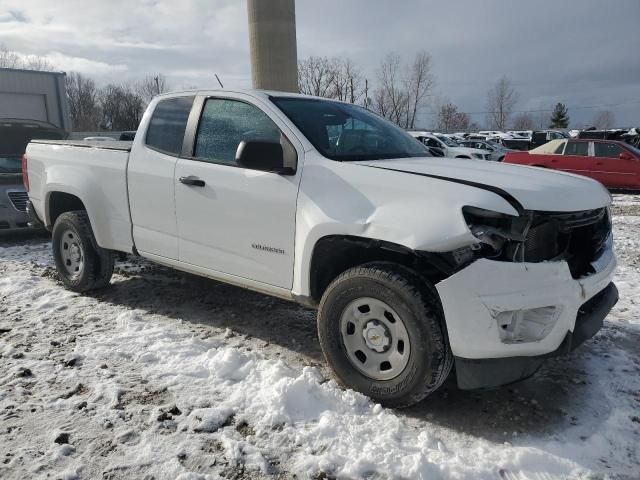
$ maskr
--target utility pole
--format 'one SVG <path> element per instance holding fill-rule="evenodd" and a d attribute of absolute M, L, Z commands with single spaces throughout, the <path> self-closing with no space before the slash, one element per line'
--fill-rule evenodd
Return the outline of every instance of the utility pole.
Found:
<path fill-rule="evenodd" d="M 247 0 L 252 77 L 253 88 L 293 92 L 298 92 L 297 51 L 295 13 L 295 0 Z"/>
<path fill-rule="evenodd" d="M 364 108 L 367 109 L 368 109 L 368 79 L 365 79 L 365 89 L 364 104 Z"/>

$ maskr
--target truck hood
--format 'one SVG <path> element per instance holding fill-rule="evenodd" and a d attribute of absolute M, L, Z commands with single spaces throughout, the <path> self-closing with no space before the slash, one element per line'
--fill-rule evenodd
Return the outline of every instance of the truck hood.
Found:
<path fill-rule="evenodd" d="M 611 198 L 607 190 L 599 182 L 582 176 L 534 167 L 472 160 L 430 157 L 355 162 L 363 166 L 402 172 L 407 174 L 420 175 L 454 183 L 460 183 L 491 191 L 503 197 L 517 209 L 521 209 L 552 212 L 573 212 L 601 208 L 610 204 Z"/>

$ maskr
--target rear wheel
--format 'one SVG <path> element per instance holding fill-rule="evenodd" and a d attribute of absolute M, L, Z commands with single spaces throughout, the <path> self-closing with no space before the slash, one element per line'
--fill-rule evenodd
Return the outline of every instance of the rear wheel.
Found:
<path fill-rule="evenodd" d="M 453 359 L 446 338 L 440 304 L 436 293 L 414 272 L 402 266 L 389 263 L 373 263 L 350 269 L 333 281 L 323 296 L 318 313 L 318 326 L 320 342 L 325 356 L 342 384 L 365 394 L 386 406 L 397 407 L 407 406 L 419 401 L 437 389 L 445 380 L 451 369 Z"/>
<path fill-rule="evenodd" d="M 87 214 L 83 211 L 74 211 L 61 214 L 56 220 L 52 234 L 52 245 L 55 264 L 60 278 L 67 288 L 79 292 L 101 288 L 108 284 L 113 273 L 114 261 L 113 253 L 98 246 L 95 240 Z"/>

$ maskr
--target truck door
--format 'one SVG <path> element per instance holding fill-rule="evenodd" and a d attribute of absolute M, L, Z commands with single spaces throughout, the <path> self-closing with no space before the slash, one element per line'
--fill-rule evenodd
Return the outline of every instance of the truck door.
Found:
<path fill-rule="evenodd" d="M 138 251 L 178 260 L 178 243 L 174 194 L 174 177 L 177 160 L 182 151 L 187 121 L 194 101 L 194 95 L 168 98 L 158 102 L 153 112 L 145 134 L 135 139 L 128 167 L 128 189 L 134 241 Z"/>
<path fill-rule="evenodd" d="M 616 188 L 637 188 L 639 183 L 638 172 L 638 161 L 626 150 L 621 146 L 617 144 L 603 141 L 594 141 L 594 158 L 595 164 L 594 168 L 598 171 L 602 179 L 600 180 L 605 186 Z M 620 157 L 621 153 L 623 158 Z"/>
<path fill-rule="evenodd" d="M 179 238 L 179 260 L 189 264 L 278 287 L 291 288 L 293 279 L 293 268 L 296 206 L 300 176 L 300 168 L 292 177 L 238 167 L 235 161 L 236 150 L 242 140 L 259 140 L 280 141 L 294 166 L 298 154 L 293 144 L 298 141 L 279 118 L 257 105 L 251 96 L 229 93 L 224 97 L 200 98 L 196 103 L 202 102 L 202 111 L 197 129 L 193 128 L 192 149 L 178 161 L 175 174 L 176 210 Z M 298 151 L 302 154 L 302 147 L 298 144 Z"/>

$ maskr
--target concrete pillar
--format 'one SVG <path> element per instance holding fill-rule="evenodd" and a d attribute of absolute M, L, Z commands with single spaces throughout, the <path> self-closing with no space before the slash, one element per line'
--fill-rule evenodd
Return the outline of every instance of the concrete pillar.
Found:
<path fill-rule="evenodd" d="M 252 77 L 253 88 L 291 92 L 298 92 L 297 55 L 295 13 L 295 0 L 247 0 Z"/>

